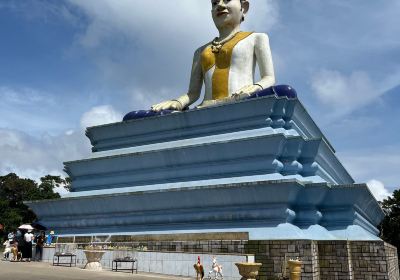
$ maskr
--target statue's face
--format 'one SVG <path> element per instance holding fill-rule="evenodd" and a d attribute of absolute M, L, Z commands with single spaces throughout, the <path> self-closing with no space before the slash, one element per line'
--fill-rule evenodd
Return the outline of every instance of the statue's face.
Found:
<path fill-rule="evenodd" d="M 217 28 L 222 28 L 226 26 L 235 26 L 240 25 L 243 15 L 243 10 L 242 5 L 240 0 L 211 0 L 212 6 L 212 17 L 215 24 Z"/>

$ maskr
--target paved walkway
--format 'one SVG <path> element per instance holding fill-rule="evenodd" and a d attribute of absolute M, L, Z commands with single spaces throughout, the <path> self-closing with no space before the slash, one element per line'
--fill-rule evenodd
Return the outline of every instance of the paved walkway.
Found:
<path fill-rule="evenodd" d="M 100 280 L 122 280 L 126 279 L 137 280 L 191 280 L 191 278 L 185 278 L 163 275 L 138 272 L 138 274 L 133 274 L 126 272 L 113 272 L 106 270 L 100 272 L 92 271 L 88 271 L 78 267 L 62 267 L 52 266 L 51 264 L 39 262 L 18 262 L 0 261 L 0 279 L 21 280 Z"/>

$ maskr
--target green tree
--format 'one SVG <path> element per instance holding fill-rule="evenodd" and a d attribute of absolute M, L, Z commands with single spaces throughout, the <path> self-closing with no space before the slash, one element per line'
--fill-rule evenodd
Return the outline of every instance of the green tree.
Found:
<path fill-rule="evenodd" d="M 398 251 L 399 259 L 400 257 L 400 190 L 395 190 L 392 197 L 389 197 L 382 202 L 382 207 L 386 214 L 384 219 L 380 226 L 381 238 L 385 241 L 397 247 Z"/>
<path fill-rule="evenodd" d="M 48 175 L 41 178 L 39 184 L 32 180 L 18 177 L 15 173 L 11 173 L 4 176 L 0 176 L 0 224 L 4 224 L 4 230 L 7 231 L 15 230 L 20 225 L 24 223 L 32 223 L 36 218 L 35 214 L 24 205 L 23 201 L 49 199 L 60 198 L 59 194 L 54 192 L 54 188 L 65 185 L 69 186 L 69 179 L 64 179 L 59 176 Z"/>

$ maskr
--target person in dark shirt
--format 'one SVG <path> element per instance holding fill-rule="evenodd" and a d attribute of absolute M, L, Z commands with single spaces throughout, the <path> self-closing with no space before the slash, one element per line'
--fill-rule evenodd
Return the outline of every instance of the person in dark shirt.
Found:
<path fill-rule="evenodd" d="M 25 243 L 24 240 L 24 236 L 23 232 L 20 232 L 22 231 L 18 229 L 16 232 L 15 236 L 15 240 L 17 244 L 17 252 L 23 254 L 24 244 Z"/>
<path fill-rule="evenodd" d="M 45 233 L 42 231 L 40 235 L 36 238 L 35 259 L 37 261 L 41 261 L 42 259 L 43 253 L 43 249 L 45 241 Z"/>

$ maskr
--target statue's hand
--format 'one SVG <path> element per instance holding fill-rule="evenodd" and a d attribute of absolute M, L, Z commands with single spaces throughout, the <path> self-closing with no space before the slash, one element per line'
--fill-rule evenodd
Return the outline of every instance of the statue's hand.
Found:
<path fill-rule="evenodd" d="M 150 108 L 154 111 L 169 110 L 183 111 L 183 107 L 182 105 L 179 101 L 175 100 L 171 100 L 169 101 L 165 101 L 154 105 Z"/>
<path fill-rule="evenodd" d="M 232 94 L 231 98 L 238 101 L 246 98 L 250 96 L 253 93 L 262 90 L 262 87 L 259 85 L 257 84 L 253 84 L 255 85 L 247 85 L 241 88 L 233 94 Z"/>

